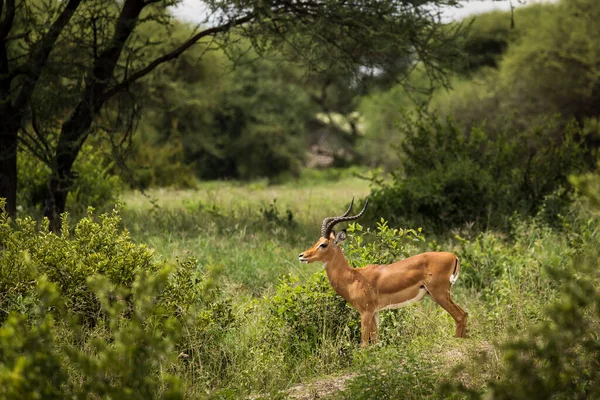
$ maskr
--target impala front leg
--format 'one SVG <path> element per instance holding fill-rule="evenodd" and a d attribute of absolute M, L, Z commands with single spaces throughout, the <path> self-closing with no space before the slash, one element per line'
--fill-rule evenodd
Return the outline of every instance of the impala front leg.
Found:
<path fill-rule="evenodd" d="M 374 316 L 373 312 L 368 312 L 366 311 L 361 313 L 361 347 L 365 349 L 368 345 L 371 334 L 373 328 Z"/>
<path fill-rule="evenodd" d="M 370 336 L 371 344 L 375 345 L 378 341 L 378 324 L 379 320 L 377 312 L 374 312 L 372 320 L 372 324 Z"/>

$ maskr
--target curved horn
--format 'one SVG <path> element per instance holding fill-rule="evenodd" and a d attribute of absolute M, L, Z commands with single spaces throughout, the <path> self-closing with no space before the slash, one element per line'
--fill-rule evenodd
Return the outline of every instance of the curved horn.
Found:
<path fill-rule="evenodd" d="M 338 218 L 346 217 L 350 212 L 352 210 L 354 199 L 354 197 L 353 197 L 349 206 L 345 213 L 337 217 L 329 217 L 324 219 L 322 223 L 322 227 L 321 234 L 322 232 L 322 237 L 327 237 L 325 233 L 329 234 L 328 229 L 327 229 L 330 222 L 335 220 Z"/>
<path fill-rule="evenodd" d="M 367 198 L 364 205 L 362 210 L 357 214 L 353 216 L 346 217 L 347 213 L 339 217 L 331 218 L 324 230 L 322 230 L 323 237 L 328 238 L 333 228 L 337 223 L 357 220 L 363 215 L 368 205 L 369 199 Z"/>

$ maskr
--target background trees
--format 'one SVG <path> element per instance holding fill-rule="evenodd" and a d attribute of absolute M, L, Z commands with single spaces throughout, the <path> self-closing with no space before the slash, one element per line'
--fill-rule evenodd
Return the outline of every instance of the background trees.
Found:
<path fill-rule="evenodd" d="M 100 0 L 85 3 L 78 0 L 63 2 L 55 1 L 34 3 L 14 0 L 2 0 L 1 44 L 1 91 L 2 147 L 4 151 L 0 170 L 1 194 L 7 198 L 8 211 L 14 214 L 16 205 L 16 153 L 19 140 L 49 165 L 51 171 L 44 203 L 44 214 L 50 218 L 53 230 L 58 227 L 60 213 L 65 209 L 66 199 L 76 177 L 73 173 L 73 166 L 83 144 L 91 134 L 108 134 L 116 143 L 115 135 L 131 133 L 137 110 L 134 84 L 162 64 L 178 57 L 202 38 L 214 37 L 213 46 L 231 50 L 231 33 L 248 38 L 253 47 L 260 52 L 275 48 L 285 57 L 301 57 L 313 70 L 328 70 L 334 65 L 344 66 L 354 71 L 390 64 L 388 55 L 411 56 L 425 62 L 432 78 L 439 78 L 447 46 L 445 42 L 449 32 L 441 30 L 435 6 L 454 2 L 443 0 L 414 4 L 390 1 L 340 3 L 335 1 L 316 3 L 210 1 L 205 3 L 210 12 L 209 27 L 191 32 L 183 40 L 170 33 L 175 25 L 167 10 L 177 1 L 126 0 L 122 3 Z"/>

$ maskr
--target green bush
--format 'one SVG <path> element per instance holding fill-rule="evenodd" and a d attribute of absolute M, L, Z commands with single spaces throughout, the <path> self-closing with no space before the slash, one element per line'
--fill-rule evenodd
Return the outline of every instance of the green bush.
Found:
<path fill-rule="evenodd" d="M 548 279 L 560 285 L 559 293 L 545 310 L 544 321 L 527 328 L 524 334 L 520 332 L 513 332 L 513 337 L 500 346 L 503 364 L 499 379 L 487 381 L 487 391 L 461 384 L 446 382 L 441 389 L 444 397 L 454 394 L 468 395 L 472 398 L 512 399 L 553 398 L 559 399 L 574 398 L 584 399 L 600 397 L 600 347 L 598 337 L 598 329 L 600 322 L 600 298 L 598 264 L 599 255 L 596 247 L 587 251 L 584 257 L 576 257 L 569 266 L 550 266 L 546 271 L 549 275 Z M 548 304 L 549 299 L 539 303 Z"/>
<path fill-rule="evenodd" d="M 407 130 L 402 155 L 404 174 L 394 174 L 392 182 L 377 183 L 371 194 L 372 204 L 368 211 L 369 216 L 382 216 L 395 224 L 422 226 L 428 230 L 440 232 L 472 222 L 481 228 L 509 228 L 510 222 L 506 217 L 516 213 L 533 216 L 537 214 L 543 204 L 550 204 L 549 196 L 554 195 L 554 206 L 568 205 L 568 201 L 557 201 L 559 196 L 566 200 L 570 194 L 568 179 L 569 174 L 589 168 L 584 157 L 585 149 L 581 141 L 581 131 L 574 123 L 566 127 L 562 140 L 556 140 L 545 134 L 545 126 L 526 132 L 516 133 L 504 132 L 491 135 L 478 128 L 465 131 L 451 120 L 442 122 L 434 118 L 421 118 L 413 128 Z"/>
<path fill-rule="evenodd" d="M 518 287 L 524 292 L 533 292 L 540 304 L 545 304 L 540 320 L 524 329 L 520 326 L 512 326 L 508 332 L 510 336 L 500 346 L 502 364 L 497 379 L 488 379 L 486 387 L 471 387 L 454 378 L 441 386 L 441 397 L 468 395 L 472 398 L 513 399 L 551 398 L 556 399 L 576 399 L 598 398 L 600 394 L 600 344 L 598 333 L 600 322 L 600 275 L 599 262 L 600 234 L 597 210 L 600 203 L 600 177 L 594 173 L 571 179 L 592 206 L 591 210 L 584 209 L 576 219 L 566 219 L 562 232 L 518 223 L 516 233 L 517 245 L 512 248 L 513 260 L 525 253 L 523 260 L 531 267 L 531 261 L 539 263 L 531 269 L 532 275 L 522 281 L 529 284 Z M 520 303 L 519 312 L 523 312 L 522 303 L 512 295 L 500 299 L 498 303 L 505 305 L 507 300 Z M 554 248 L 543 251 L 539 247 L 542 242 L 554 244 Z M 541 282 L 547 281 L 545 290 L 533 281 Z M 532 248 L 525 252 L 522 246 L 528 242 Z M 518 271 L 506 271 L 507 275 L 518 275 Z M 546 234 L 546 239 L 539 238 L 538 233 Z M 555 293 L 548 297 L 549 290 Z M 549 235 L 556 235 L 550 241 Z M 568 243 L 567 252 L 563 246 Z M 495 291 L 501 293 L 498 286 Z"/>
<path fill-rule="evenodd" d="M 307 351 L 313 351 L 325 342 L 344 340 L 346 349 L 350 343 L 357 343 L 360 339 L 360 319 L 358 313 L 341 297 L 335 293 L 324 272 L 318 272 L 301 284 L 298 278 L 290 277 L 283 278 L 277 289 L 276 294 L 269 299 L 268 306 L 272 317 L 269 321 L 275 331 L 285 331 L 289 333 L 288 339 L 290 351 L 294 354 Z"/>
<path fill-rule="evenodd" d="M 400 351 L 394 348 L 385 348 L 372 351 L 358 360 L 358 375 L 350 380 L 343 391 L 336 398 L 357 400 L 414 399 L 431 398 L 435 395 L 440 373 L 435 368 L 436 362 L 428 357 L 436 358 L 413 347 L 408 347 Z"/>
<path fill-rule="evenodd" d="M 62 218 L 62 234 L 58 235 L 48 232 L 47 219 L 39 226 L 31 217 L 17 218 L 13 226 L 9 217 L 4 213 L 0 214 L 0 254 L 3 261 L 0 265 L 0 278 L 1 292 L 5 294 L 1 301 L 3 310 L 21 309 L 25 313 L 37 276 L 46 275 L 50 281 L 56 284 L 61 293 L 68 308 L 74 313 L 91 323 L 96 319 L 101 308 L 94 294 L 87 288 L 86 279 L 94 274 L 103 274 L 113 284 L 131 287 L 137 273 L 141 271 L 155 272 L 158 268 L 152 261 L 152 252 L 145 245 L 136 245 L 131 242 L 127 231 L 121 231 L 119 225 L 121 220 L 117 209 L 110 215 L 106 214 L 100 215 L 100 223 L 95 220 L 92 207 L 86 216 L 71 229 L 66 213 Z"/>
<path fill-rule="evenodd" d="M 165 269 L 152 276 L 148 274 L 139 274 L 131 289 L 114 286 L 101 276 L 91 277 L 88 282 L 109 317 L 104 325 L 87 334 L 83 334 L 79 325 L 72 317 L 62 301 L 58 288 L 42 275 L 33 291 L 39 300 L 29 314 L 12 312 L 0 329 L 0 397 L 5 399 L 40 398 L 48 399 L 79 398 L 130 398 L 134 399 L 183 398 L 179 380 L 164 370 L 166 366 L 173 362 L 174 346 L 179 334 L 179 324 L 155 301 L 168 280 L 169 270 Z M 157 326 L 157 319 L 163 322 Z"/>
<path fill-rule="evenodd" d="M 194 371 L 196 365 L 218 364 L 224 361 L 223 354 L 214 354 L 224 348 L 222 341 L 235 322 L 232 310 L 232 298 L 223 295 L 216 281 L 222 267 L 210 264 L 201 267 L 193 256 L 173 263 L 155 261 L 152 250 L 143 245 L 133 244 L 127 231 L 122 229 L 119 209 L 96 218 L 91 207 L 87 216 L 71 227 L 65 213 L 60 236 L 47 231 L 47 219 L 38 225 L 30 216 L 13 221 L 3 212 L 0 216 L 0 382 L 0 397 L 19 398 L 25 393 L 37 393 L 44 398 L 78 397 L 81 393 L 116 398 L 161 398 L 170 393 L 177 397 L 181 394 L 180 385 L 170 374 L 176 372 L 184 375 Z M 201 383 L 215 381 L 216 377 L 209 377 Z M 178 353 L 183 357 L 179 362 L 173 359 Z M 180 324 L 185 328 L 185 335 L 180 335 Z"/>
<path fill-rule="evenodd" d="M 119 177 L 112 175 L 113 164 L 107 161 L 103 153 L 89 145 L 84 145 L 74 165 L 73 170 L 76 175 L 72 189 L 67 199 L 66 211 L 74 215 L 84 215 L 88 206 L 92 206 L 103 211 L 113 205 L 123 190 L 123 185 Z M 27 152 L 21 151 L 18 156 L 18 204 L 26 211 L 43 210 L 48 181 L 51 171 L 48 166 Z"/>
<path fill-rule="evenodd" d="M 109 214 L 103 214 L 97 219 L 92 208 L 88 208 L 88 214 L 72 227 L 66 214 L 62 216 L 62 230 L 60 235 L 48 232 L 46 219 L 40 225 L 30 217 L 18 218 L 13 222 L 5 212 L 0 213 L 0 291 L 0 308 L 5 311 L 0 315 L 0 321 L 4 320 L 9 312 L 15 310 L 25 313 L 35 304 L 35 287 L 36 277 L 43 275 L 56 285 L 61 294 L 62 300 L 71 313 L 81 319 L 81 323 L 94 326 L 103 315 L 101 303 L 87 283 L 90 276 L 100 275 L 106 278 L 110 284 L 130 289 L 139 273 L 155 273 L 160 270 L 162 264 L 154 260 L 153 251 L 146 246 L 133 243 L 127 230 L 122 229 L 120 211 L 119 206 Z M 170 280 L 161 297 L 161 304 L 166 307 L 175 315 L 182 317 L 198 308 L 202 309 L 211 303 L 210 314 L 219 314 L 215 318 L 225 325 L 230 322 L 223 308 L 229 307 L 216 296 L 215 276 L 219 273 L 219 269 L 209 265 L 203 270 L 199 268 L 197 259 L 187 258 L 175 263 Z M 0 201 L 0 211 L 5 206 Z"/>

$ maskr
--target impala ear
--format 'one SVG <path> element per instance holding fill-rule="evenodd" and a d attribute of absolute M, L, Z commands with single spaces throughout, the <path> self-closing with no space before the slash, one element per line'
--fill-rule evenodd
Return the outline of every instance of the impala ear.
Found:
<path fill-rule="evenodd" d="M 329 239 L 331 240 L 335 240 L 336 236 L 336 231 L 334 230 L 332 230 L 330 234 L 330 235 Z"/>
<path fill-rule="evenodd" d="M 346 239 L 346 230 L 344 229 L 336 234 L 335 237 L 334 244 L 337 245 L 338 245 Z"/>

